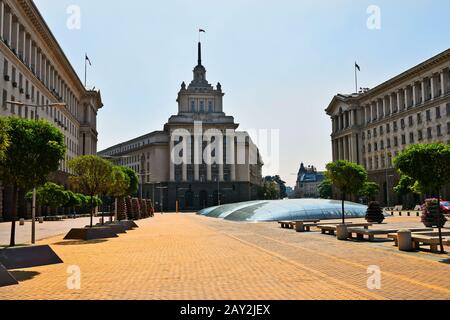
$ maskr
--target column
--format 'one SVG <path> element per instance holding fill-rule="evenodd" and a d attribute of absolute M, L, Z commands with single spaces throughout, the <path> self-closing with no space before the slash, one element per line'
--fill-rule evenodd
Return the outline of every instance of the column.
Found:
<path fill-rule="evenodd" d="M 398 90 L 396 94 L 397 96 L 397 111 L 400 112 L 401 108 L 401 97 L 400 90 Z"/>
<path fill-rule="evenodd" d="M 207 164 L 207 181 L 212 181 L 212 166 L 209 164 Z"/>
<path fill-rule="evenodd" d="M 175 181 L 175 166 L 173 160 L 173 155 L 172 153 L 174 149 L 174 142 L 172 139 L 172 135 L 170 138 L 170 144 L 169 157 L 170 177 L 170 181 L 173 182 Z"/>
<path fill-rule="evenodd" d="M 32 61 L 32 39 L 30 34 L 29 44 L 28 51 L 28 61 L 27 65 L 30 67 L 31 67 Z"/>
<path fill-rule="evenodd" d="M 373 103 L 370 103 L 370 120 L 372 123 L 373 118 L 374 120 L 373 113 Z"/>
<path fill-rule="evenodd" d="M 236 154 L 235 156 L 236 144 L 234 136 L 232 142 L 227 144 L 228 146 L 229 157 L 232 161 L 232 163 L 230 163 L 230 180 L 232 181 L 236 181 Z"/>
<path fill-rule="evenodd" d="M 393 99 L 392 94 L 393 93 L 389 94 L 389 114 L 393 114 L 394 112 L 394 97 Z"/>
<path fill-rule="evenodd" d="M 408 88 L 407 86 L 404 90 L 404 106 L 406 110 L 408 107 L 409 102 L 408 99 Z"/>
<path fill-rule="evenodd" d="M 22 59 L 25 63 L 26 59 L 26 54 L 27 50 L 26 43 L 27 34 L 24 28 L 23 35 L 23 48 Z"/>
<path fill-rule="evenodd" d="M 12 37 L 12 21 L 13 15 L 11 11 L 9 12 L 8 27 L 8 43 L 11 47 Z"/>
<path fill-rule="evenodd" d="M 187 180 L 187 165 L 188 164 L 184 163 L 182 165 L 182 180 L 183 182 L 187 182 L 188 178 Z"/>
<path fill-rule="evenodd" d="M 444 71 L 443 69 L 440 73 L 441 83 L 441 96 L 445 95 L 445 76 Z"/>
<path fill-rule="evenodd" d="M 422 103 L 425 103 L 426 99 L 424 98 L 426 98 L 425 91 L 425 79 L 422 79 L 421 84 L 421 93 Z"/>
<path fill-rule="evenodd" d="M 348 160 L 348 141 L 345 136 L 344 138 L 343 136 L 343 152 L 344 150 L 343 154 L 343 158 L 344 160 Z"/>
<path fill-rule="evenodd" d="M 350 147 L 350 151 L 349 160 L 353 162 L 356 162 L 356 157 L 354 157 L 355 146 L 354 145 L 354 139 L 353 134 L 349 136 Z"/>
<path fill-rule="evenodd" d="M 414 108 L 417 104 L 416 93 L 416 84 L 414 83 L 412 87 L 413 101 L 413 106 Z"/>
<path fill-rule="evenodd" d="M 0 38 L 3 39 L 4 39 L 4 30 L 5 12 L 5 6 L 3 2 L 0 2 Z"/>
<path fill-rule="evenodd" d="M 431 99 L 433 100 L 435 97 L 435 86 L 434 79 L 435 81 L 434 75 L 435 74 L 431 75 L 430 79 L 431 91 Z"/>

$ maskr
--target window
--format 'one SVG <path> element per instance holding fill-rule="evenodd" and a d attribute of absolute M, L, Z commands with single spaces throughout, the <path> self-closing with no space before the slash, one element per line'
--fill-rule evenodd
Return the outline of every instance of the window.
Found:
<path fill-rule="evenodd" d="M 423 134 L 422 130 L 418 130 L 418 139 L 419 141 L 423 140 Z"/>
<path fill-rule="evenodd" d="M 402 145 L 405 145 L 406 143 L 406 137 L 403 133 L 402 138 Z"/>
<path fill-rule="evenodd" d="M 9 65 L 8 60 L 4 59 L 3 74 L 5 76 L 9 75 L 8 74 Z"/>
<path fill-rule="evenodd" d="M 368 145 L 368 151 L 369 153 L 372 152 L 372 148 L 370 142 Z"/>
<path fill-rule="evenodd" d="M 384 127 L 382 126 L 380 126 L 380 135 L 383 135 L 384 133 Z"/>
<path fill-rule="evenodd" d="M 420 124 L 422 123 L 422 120 L 421 113 L 418 113 L 417 116 L 417 123 Z"/>
<path fill-rule="evenodd" d="M 431 112 L 432 111 L 428 110 L 426 112 L 426 121 L 431 121 Z"/>
<path fill-rule="evenodd" d="M 387 147 L 388 149 L 391 148 L 391 140 L 389 137 L 387 140 Z"/>
<path fill-rule="evenodd" d="M 200 112 L 204 112 L 204 101 L 200 101 Z"/>
<path fill-rule="evenodd" d="M 441 111 L 440 106 L 439 106 L 435 108 L 436 115 L 436 119 L 442 118 L 441 117 Z"/>
<path fill-rule="evenodd" d="M 386 127 L 386 132 L 389 133 L 390 133 L 391 129 L 390 128 L 390 124 L 387 124 Z"/>
<path fill-rule="evenodd" d="M 3 90 L 2 101 L 2 105 L 4 109 L 7 109 L 7 103 L 6 105 L 7 97 L 7 91 L 5 90 Z"/>
<path fill-rule="evenodd" d="M 414 133 L 411 132 L 409 135 L 409 140 L 412 145 L 414 142 Z"/>
<path fill-rule="evenodd" d="M 371 133 L 370 129 L 367 133 L 368 140 L 369 139 L 371 139 Z"/>
<path fill-rule="evenodd" d="M 374 128 L 373 131 L 373 136 L 376 137 L 377 137 L 377 128 Z"/>
<path fill-rule="evenodd" d="M 447 134 L 450 134 L 450 122 L 448 122 L 447 125 Z"/>
<path fill-rule="evenodd" d="M 393 124 L 394 132 L 397 132 L 398 130 L 398 128 L 397 121 L 394 121 Z"/>
<path fill-rule="evenodd" d="M 404 129 L 405 127 L 405 120 L 403 119 L 401 119 L 401 128 Z"/>
<path fill-rule="evenodd" d="M 398 137 L 394 137 L 394 147 L 398 147 Z"/>
<path fill-rule="evenodd" d="M 208 112 L 212 113 L 213 111 L 213 105 L 212 101 L 209 101 L 208 104 Z"/>
<path fill-rule="evenodd" d="M 374 151 L 378 151 L 378 145 L 375 141 L 374 146 Z"/>
<path fill-rule="evenodd" d="M 431 128 L 427 128 L 427 137 L 428 139 L 432 139 L 432 129 Z"/>
<path fill-rule="evenodd" d="M 437 136 L 442 136 L 442 130 L 441 125 L 437 125 Z"/>
<path fill-rule="evenodd" d="M 15 83 L 16 83 L 16 71 L 15 67 L 12 67 L 12 82 Z"/>
<path fill-rule="evenodd" d="M 384 143 L 383 139 L 380 143 L 380 146 L 381 150 L 384 150 Z"/>
<path fill-rule="evenodd" d="M 449 104 L 448 103 L 446 107 L 447 111 L 447 116 L 450 116 L 450 103 Z"/>
<path fill-rule="evenodd" d="M 413 116 L 409 116 L 408 119 L 408 120 L 409 127 L 412 127 L 414 123 L 413 122 Z"/>
<path fill-rule="evenodd" d="M 195 111 L 195 101 L 192 100 L 191 103 L 191 112 L 194 113 Z"/>

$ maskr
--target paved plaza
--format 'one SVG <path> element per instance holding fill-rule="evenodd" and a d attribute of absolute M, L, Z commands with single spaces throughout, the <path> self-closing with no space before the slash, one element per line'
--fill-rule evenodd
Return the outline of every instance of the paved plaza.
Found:
<path fill-rule="evenodd" d="M 0 288 L 0 299 L 196 299 L 204 300 L 219 299 L 229 300 L 252 299 L 342 299 L 348 300 L 367 299 L 450 299 L 450 255 L 437 255 L 426 252 L 403 253 L 398 251 L 391 242 L 384 241 L 373 243 L 350 241 L 337 241 L 335 237 L 321 234 L 317 232 L 303 233 L 282 229 L 275 223 L 248 224 L 231 222 L 188 214 L 157 214 L 156 218 L 138 221 L 139 228 L 114 239 L 87 242 L 63 241 L 61 234 L 44 240 L 39 244 L 49 244 L 62 259 L 64 264 L 13 271 L 14 276 L 20 280 L 20 285 Z M 381 288 L 377 290 L 367 289 L 368 266 L 378 266 L 381 271 Z M 78 266 L 81 272 L 81 290 L 68 290 L 67 283 L 69 266 Z M 387 219 L 389 227 L 401 226 L 410 227 L 421 226 L 419 218 L 393 217 Z"/>

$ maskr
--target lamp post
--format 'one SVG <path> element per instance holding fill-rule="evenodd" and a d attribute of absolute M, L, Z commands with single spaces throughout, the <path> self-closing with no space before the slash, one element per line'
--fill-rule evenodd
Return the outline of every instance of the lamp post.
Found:
<path fill-rule="evenodd" d="M 37 121 L 38 119 L 37 110 L 40 108 L 53 107 L 58 108 L 62 108 L 66 106 L 66 104 L 64 103 L 54 103 L 42 105 L 34 104 L 28 104 L 20 102 L 12 101 L 6 101 L 6 104 L 21 106 L 33 107 L 35 110 L 34 114 L 34 118 L 33 120 Z M 32 203 L 32 218 L 31 239 L 31 244 L 35 244 L 36 240 L 35 224 L 36 216 L 36 187 L 33 188 Z"/>
<path fill-rule="evenodd" d="M 388 160 L 388 159 L 392 157 L 392 153 L 386 151 L 385 154 L 385 167 L 386 189 L 386 193 L 387 207 L 391 206 L 390 205 L 390 201 L 389 186 L 389 182 L 388 169 L 390 164 Z"/>
<path fill-rule="evenodd" d="M 161 214 L 165 213 L 163 211 L 163 191 L 164 189 L 168 189 L 168 187 L 165 187 L 161 186 L 156 188 L 160 190 L 160 204 Z M 159 183 L 160 185 L 162 184 L 160 183 Z"/>

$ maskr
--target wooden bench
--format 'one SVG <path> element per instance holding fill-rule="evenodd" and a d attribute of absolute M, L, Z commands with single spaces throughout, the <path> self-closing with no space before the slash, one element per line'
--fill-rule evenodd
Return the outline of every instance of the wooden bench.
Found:
<path fill-rule="evenodd" d="M 438 236 L 434 236 L 420 235 L 413 234 L 412 239 L 413 250 L 419 250 L 421 246 L 430 246 L 430 251 L 434 253 L 438 253 L 439 252 L 438 247 L 440 244 L 440 239 Z M 450 241 L 449 239 L 443 239 L 443 240 L 444 245 L 447 241 Z"/>
<path fill-rule="evenodd" d="M 298 232 L 309 232 L 312 230 L 310 229 L 314 227 L 318 228 L 319 226 L 334 225 L 341 224 L 339 223 L 332 223 L 328 222 L 326 223 L 310 222 L 304 223 L 306 222 L 297 222 L 295 225 L 295 230 Z M 351 224 L 351 222 L 350 222 L 347 224 Z"/>
<path fill-rule="evenodd" d="M 439 237 L 439 232 L 437 231 L 425 231 L 421 232 L 413 232 L 412 237 L 418 236 L 433 237 Z M 397 233 L 390 233 L 389 235 L 388 233 L 388 238 L 393 239 L 395 242 L 395 246 L 398 246 L 398 237 Z M 450 231 L 448 231 L 442 230 L 442 236 L 450 236 Z"/>
<path fill-rule="evenodd" d="M 317 223 L 321 221 L 317 219 L 305 219 L 305 220 L 287 221 L 279 221 L 278 223 L 280 224 L 281 228 L 288 229 L 294 229 L 297 224 L 308 223 Z"/>
<path fill-rule="evenodd" d="M 337 225 L 333 225 L 327 224 L 329 225 L 325 225 L 319 226 L 316 228 L 320 229 L 322 234 L 336 235 L 335 234 L 337 227 Z M 368 223 L 356 223 L 354 224 L 346 224 L 347 226 L 352 227 L 362 227 L 366 229 L 367 229 L 374 224 Z"/>
<path fill-rule="evenodd" d="M 355 228 L 348 228 L 349 238 L 353 238 L 353 234 L 355 234 L 357 239 L 360 240 L 364 240 L 364 236 L 368 236 L 368 240 L 372 242 L 373 241 L 375 240 L 375 236 L 386 235 L 386 236 L 390 234 L 396 233 L 400 230 L 398 229 L 375 229 Z M 408 229 L 412 232 L 418 232 L 433 231 L 433 229 L 431 228 L 416 228 L 414 229 Z"/>

